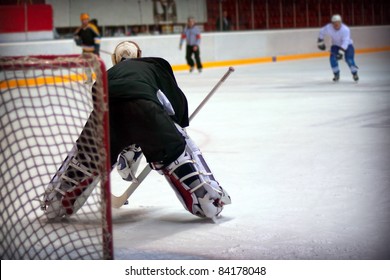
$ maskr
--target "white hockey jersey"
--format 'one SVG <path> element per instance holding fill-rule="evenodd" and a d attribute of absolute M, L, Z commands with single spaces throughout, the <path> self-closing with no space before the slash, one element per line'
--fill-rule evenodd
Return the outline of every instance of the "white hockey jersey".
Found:
<path fill-rule="evenodd" d="M 335 45 L 340 47 L 345 50 L 347 49 L 348 45 L 353 44 L 353 41 L 350 36 L 350 29 L 345 24 L 341 24 L 341 26 L 339 30 L 334 29 L 332 23 L 330 23 L 321 28 L 321 29 L 319 33 L 319 39 L 324 39 L 325 36 L 330 36 L 332 41 L 332 45 Z"/>

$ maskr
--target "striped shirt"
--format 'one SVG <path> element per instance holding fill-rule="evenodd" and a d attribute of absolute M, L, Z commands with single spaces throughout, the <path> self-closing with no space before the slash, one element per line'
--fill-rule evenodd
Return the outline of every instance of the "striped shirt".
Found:
<path fill-rule="evenodd" d="M 198 27 L 194 25 L 192 28 L 186 27 L 183 31 L 181 35 L 180 46 L 183 44 L 184 40 L 186 40 L 186 44 L 192 46 L 196 45 L 199 46 L 200 44 L 200 40 L 201 36 L 200 31 Z"/>

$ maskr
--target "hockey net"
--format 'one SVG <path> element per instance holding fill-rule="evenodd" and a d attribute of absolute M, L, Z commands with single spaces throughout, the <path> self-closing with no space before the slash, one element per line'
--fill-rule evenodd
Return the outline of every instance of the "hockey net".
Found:
<path fill-rule="evenodd" d="M 108 114 L 106 73 L 104 63 L 94 55 L 84 56 L 71 55 L 65 56 L 7 57 L 0 58 L 0 186 L 1 190 L 0 205 L 1 218 L 0 241 L 0 259 L 112 259 L 113 255 L 109 174 L 111 168 L 109 161 Z M 91 172 L 98 175 L 100 180 L 84 204 L 77 213 L 57 219 L 49 219 L 42 209 L 42 198 L 48 185 L 74 146 L 81 133 L 86 126 L 87 120 L 89 131 L 84 142 L 88 150 L 93 151 L 94 168 Z"/>

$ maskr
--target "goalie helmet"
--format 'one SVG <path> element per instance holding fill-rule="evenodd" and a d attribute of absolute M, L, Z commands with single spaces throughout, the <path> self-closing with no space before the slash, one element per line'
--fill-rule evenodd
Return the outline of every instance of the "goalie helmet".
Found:
<path fill-rule="evenodd" d="M 117 45 L 112 56 L 112 61 L 113 65 L 115 65 L 121 61 L 122 59 L 135 58 L 140 58 L 142 54 L 142 52 L 139 46 L 135 42 L 131 41 L 123 41 Z"/>

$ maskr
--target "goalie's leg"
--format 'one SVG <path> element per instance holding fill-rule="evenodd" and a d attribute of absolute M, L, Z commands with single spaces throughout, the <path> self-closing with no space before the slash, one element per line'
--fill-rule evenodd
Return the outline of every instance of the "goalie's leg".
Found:
<path fill-rule="evenodd" d="M 164 175 L 185 208 L 191 213 L 200 217 L 214 218 L 223 210 L 223 206 L 232 202 L 227 192 L 223 189 L 215 179 L 212 173 L 206 163 L 199 149 L 187 134 L 184 129 L 176 125 L 178 129 L 185 138 L 186 142 L 185 151 L 173 162 L 167 166 L 156 163 L 151 164 L 152 168 L 157 170 Z"/>
<path fill-rule="evenodd" d="M 83 205 L 99 181 L 100 179 L 97 173 L 92 171 L 87 165 L 83 164 L 82 156 L 75 146 L 50 182 L 45 191 L 41 208 L 44 210 L 48 218 L 51 219 L 65 216 L 69 216 L 77 212 Z"/>
<path fill-rule="evenodd" d="M 77 212 L 83 205 L 93 190 L 100 180 L 99 172 L 95 163 L 99 161 L 97 151 L 91 143 L 95 141 L 95 137 L 91 134 L 91 119 L 89 119 L 76 143 L 46 188 L 41 206 L 42 210 L 44 210 L 48 218 L 51 219 L 65 216 L 69 216 Z"/>

